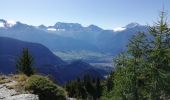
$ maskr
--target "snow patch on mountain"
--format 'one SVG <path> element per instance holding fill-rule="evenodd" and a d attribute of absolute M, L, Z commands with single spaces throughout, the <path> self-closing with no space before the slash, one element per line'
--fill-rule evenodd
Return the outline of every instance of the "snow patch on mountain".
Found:
<path fill-rule="evenodd" d="M 122 31 L 126 29 L 125 27 L 116 27 L 118 28 L 114 28 L 113 31 L 116 32 Z"/>
<path fill-rule="evenodd" d="M 134 22 L 129 24 L 124 27 L 118 27 L 113 29 L 114 32 L 118 32 L 123 31 L 127 29 L 134 28 L 140 26 L 140 24 Z"/>
<path fill-rule="evenodd" d="M 0 28 L 8 28 L 13 27 L 16 23 L 17 25 L 16 21 L 12 20 L 5 20 L 1 19 L 0 22 Z"/>
<path fill-rule="evenodd" d="M 49 28 L 46 30 L 51 31 L 56 31 L 56 29 L 54 28 Z"/>
<path fill-rule="evenodd" d="M 0 28 L 6 27 L 5 26 L 3 22 L 0 22 Z"/>
<path fill-rule="evenodd" d="M 16 26 L 16 21 L 12 20 L 7 20 L 7 25 L 10 27 L 14 26 L 15 24 Z"/>
<path fill-rule="evenodd" d="M 57 29 L 57 31 L 65 31 L 65 29 Z"/>

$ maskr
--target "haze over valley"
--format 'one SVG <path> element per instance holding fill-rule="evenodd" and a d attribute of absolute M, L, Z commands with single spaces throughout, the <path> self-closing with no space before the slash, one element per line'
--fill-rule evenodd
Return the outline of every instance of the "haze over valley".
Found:
<path fill-rule="evenodd" d="M 138 24 L 139 23 L 131 23 L 119 29 L 115 29 L 105 30 L 99 27 L 94 25 L 90 25 L 86 27 L 82 26 L 81 24 L 75 23 L 66 23 L 58 22 L 54 25 L 50 26 L 46 26 L 42 25 L 38 26 L 27 25 L 27 24 L 21 22 L 17 22 L 13 21 L 13 23 L 8 23 L 10 22 L 2 19 L 0 21 L 1 28 L 0 26 L 0 32 L 1 32 L 0 36 L 8 37 L 30 42 L 40 43 L 48 48 L 56 55 L 67 61 L 79 60 L 83 60 L 89 63 L 106 63 L 107 65 L 112 63 L 112 57 L 125 50 L 128 43 L 128 41 L 131 37 L 132 35 L 136 34 L 139 30 L 141 31 L 145 31 L 147 30 L 147 26 Z"/>
<path fill-rule="evenodd" d="M 0 21 L 0 99 L 5 100 L 170 100 L 170 23 L 169 18 L 170 4 L 170 0 L 0 0 L 0 14 L 1 12 Z"/>

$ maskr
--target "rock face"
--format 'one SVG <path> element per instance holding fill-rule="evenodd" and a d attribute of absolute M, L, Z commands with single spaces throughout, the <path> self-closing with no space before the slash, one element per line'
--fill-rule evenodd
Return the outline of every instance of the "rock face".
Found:
<path fill-rule="evenodd" d="M 0 85 L 0 99 L 4 99 L 11 96 L 17 95 L 17 92 L 14 90 L 13 89 L 11 90 L 6 87 L 6 85 L 2 84 L 4 85 Z"/>
<path fill-rule="evenodd" d="M 37 96 L 33 94 L 19 94 L 21 95 L 17 95 L 5 98 L 4 100 L 39 100 Z"/>
<path fill-rule="evenodd" d="M 18 92 L 13 89 L 10 89 L 9 86 L 14 85 L 17 83 L 14 81 L 10 81 L 12 82 L 3 83 L 5 84 L 0 84 L 0 100 L 39 100 L 38 96 L 33 94 L 23 94 Z"/>

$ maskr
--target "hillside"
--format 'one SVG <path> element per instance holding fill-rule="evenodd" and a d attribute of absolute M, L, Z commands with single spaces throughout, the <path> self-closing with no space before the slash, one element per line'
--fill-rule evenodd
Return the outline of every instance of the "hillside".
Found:
<path fill-rule="evenodd" d="M 34 59 L 34 65 L 32 65 L 36 68 L 39 67 L 43 68 L 42 67 L 54 66 L 53 67 L 56 65 L 63 65 L 67 63 L 65 62 L 58 57 L 54 55 L 51 51 L 42 45 L 41 44 L 33 43 L 32 43 L 21 41 L 14 39 L 4 37 L 0 37 L 0 60 L 0 66 L 1 64 L 0 70 L 3 74 L 4 73 L 8 74 L 12 72 L 15 72 L 15 68 L 16 62 L 23 49 L 24 48 L 28 48 L 30 52 Z"/>
<path fill-rule="evenodd" d="M 30 53 L 33 57 L 34 59 L 33 66 L 36 71 L 37 72 L 43 74 L 48 75 L 52 77 L 59 83 L 65 83 L 70 80 L 76 79 L 80 74 L 81 73 L 83 73 L 88 70 L 95 70 L 93 74 L 93 76 L 104 78 L 102 77 L 110 72 L 107 71 L 102 69 L 96 68 L 82 61 L 77 61 L 69 63 L 64 61 L 55 55 L 48 49 L 44 46 L 40 44 L 27 42 L 22 41 L 10 38 L 2 37 L 0 37 L 0 60 L 1 58 L 0 63 L 1 67 L 0 68 L 0 72 L 6 74 L 15 73 L 16 71 L 16 64 L 17 60 L 21 54 L 23 49 L 24 48 L 28 48 Z M 95 71 L 100 71 L 100 75 L 98 72 Z M 75 73 L 72 73 L 73 72 Z"/>

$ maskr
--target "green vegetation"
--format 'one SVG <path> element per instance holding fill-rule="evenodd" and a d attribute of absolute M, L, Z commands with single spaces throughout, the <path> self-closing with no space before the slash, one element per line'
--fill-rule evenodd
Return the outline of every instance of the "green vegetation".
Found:
<path fill-rule="evenodd" d="M 9 89 L 14 89 L 18 92 L 23 93 L 25 93 L 25 91 L 23 87 L 24 87 L 26 80 L 27 82 L 28 77 L 24 74 L 12 75 L 12 74 L 7 76 L 1 75 L 0 76 L 0 84 L 9 84 L 5 86 Z"/>
<path fill-rule="evenodd" d="M 18 60 L 16 65 L 17 71 L 17 72 L 22 73 L 28 76 L 32 75 L 34 73 L 33 70 L 32 66 L 33 64 L 33 58 L 29 53 L 29 52 L 27 48 L 24 48 L 21 56 Z"/>
<path fill-rule="evenodd" d="M 79 79 L 79 78 L 75 81 L 68 82 L 65 86 L 66 91 L 68 92 L 68 96 L 71 97 L 79 99 L 95 100 L 101 96 L 102 88 L 100 81 L 100 79 L 98 78 L 91 78 L 91 77 L 87 75 L 86 77 L 85 75 L 83 79 Z"/>
<path fill-rule="evenodd" d="M 2 84 L 10 82 L 10 80 L 6 79 L 4 75 L 0 75 L 0 84 Z"/>
<path fill-rule="evenodd" d="M 18 75 L 14 75 L 10 77 L 11 79 L 17 82 L 17 84 L 15 84 L 12 86 L 10 87 L 14 89 L 15 89 L 15 90 L 20 92 L 25 93 L 24 87 L 26 82 L 27 81 L 29 77 L 24 74 L 16 74 Z M 9 77 L 9 76 L 8 75 L 8 77 Z"/>
<path fill-rule="evenodd" d="M 40 99 L 41 100 L 66 100 L 66 93 L 63 88 L 55 84 L 46 77 L 45 77 L 38 75 L 32 75 L 28 80 L 25 85 L 25 89 L 33 92 L 33 93 L 38 95 Z"/>
<path fill-rule="evenodd" d="M 23 86 L 25 90 L 33 93 L 39 95 L 40 100 L 66 100 L 67 94 L 69 97 L 86 100 L 98 100 L 100 97 L 100 100 L 170 100 L 170 28 L 168 25 L 166 18 L 166 13 L 161 11 L 160 18 L 157 23 L 153 26 L 148 28 L 148 33 L 140 32 L 132 37 L 132 38 L 129 42 L 127 51 L 120 54 L 114 58 L 115 71 L 110 74 L 106 80 L 101 82 L 100 78 L 93 78 L 87 75 L 82 78 L 78 78 L 77 80 L 71 81 L 64 85 L 65 90 L 61 87 L 57 85 L 50 80 L 46 77 L 38 75 L 32 75 L 34 74 L 32 66 L 33 64 L 33 58 L 29 53 L 28 49 L 23 49 L 23 52 L 17 63 L 17 71 L 23 74 L 17 75 L 13 77 L 18 83 L 14 88 L 18 87 L 23 88 Z M 104 57 L 103 55 L 91 53 L 86 54 L 86 52 L 82 53 L 77 52 L 73 55 L 76 55 L 80 59 L 86 57 L 90 57 L 90 59 L 100 58 Z M 9 81 L 4 76 L 0 76 L 0 84 L 2 84 Z M 59 55 L 64 55 L 64 53 L 60 53 Z M 68 56 L 66 54 L 66 59 Z"/>
<path fill-rule="evenodd" d="M 103 96 L 100 98 L 103 100 L 166 100 L 170 99 L 169 93 L 170 91 L 170 54 L 170 29 L 167 22 L 166 18 L 166 14 L 165 12 L 161 12 L 160 16 L 160 20 L 153 26 L 149 28 L 149 33 L 146 33 L 140 32 L 137 35 L 133 36 L 129 43 L 127 52 L 124 52 L 114 59 L 114 62 L 116 69 L 114 73 L 112 73 L 105 84 L 106 84 L 104 90 Z M 110 82 L 108 85 L 108 81 Z"/>
<path fill-rule="evenodd" d="M 66 97 L 67 95 L 64 89 L 61 87 L 52 82 L 49 78 L 43 76 L 37 75 L 33 75 L 34 73 L 32 65 L 33 65 L 33 58 L 30 54 L 27 48 L 24 48 L 21 56 L 18 60 L 16 65 L 17 71 L 19 74 L 12 77 L 17 83 L 15 86 L 11 86 L 18 91 L 23 92 L 31 92 L 38 95 L 40 100 L 49 100 L 50 97 L 50 100 L 66 100 Z"/>

